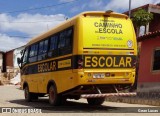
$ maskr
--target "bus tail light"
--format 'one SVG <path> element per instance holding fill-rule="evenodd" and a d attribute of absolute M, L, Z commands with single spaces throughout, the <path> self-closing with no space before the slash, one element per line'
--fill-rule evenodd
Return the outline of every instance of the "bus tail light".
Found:
<path fill-rule="evenodd" d="M 134 52 L 130 52 L 130 55 L 134 55 Z"/>
<path fill-rule="evenodd" d="M 133 68 L 136 68 L 137 60 L 134 60 L 133 63 Z"/>
<path fill-rule="evenodd" d="M 83 67 L 83 61 L 84 60 L 80 59 L 78 61 L 78 69 L 82 69 Z"/>

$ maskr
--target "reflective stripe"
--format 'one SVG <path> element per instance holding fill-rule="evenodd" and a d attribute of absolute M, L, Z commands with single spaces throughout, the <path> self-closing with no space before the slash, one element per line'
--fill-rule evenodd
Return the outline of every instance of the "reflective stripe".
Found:
<path fill-rule="evenodd" d="M 103 94 L 83 94 L 82 93 L 81 98 L 98 98 L 103 97 L 116 96 L 135 96 L 138 94 L 136 93 L 107 93 Z"/>

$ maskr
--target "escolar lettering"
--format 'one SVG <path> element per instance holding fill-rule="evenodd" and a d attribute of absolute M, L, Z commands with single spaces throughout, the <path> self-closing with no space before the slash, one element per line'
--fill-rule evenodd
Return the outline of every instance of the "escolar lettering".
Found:
<path fill-rule="evenodd" d="M 96 67 L 99 68 L 97 67 L 102 68 L 106 68 L 104 67 L 109 68 L 113 67 L 116 68 L 121 68 L 119 67 L 127 68 L 132 67 L 132 58 L 129 56 L 85 56 L 85 64 L 84 64 L 85 66 L 83 67 L 88 68 Z"/>
<path fill-rule="evenodd" d="M 56 69 L 56 62 L 54 61 L 52 62 L 45 63 L 39 64 L 38 65 L 38 71 L 39 73 L 51 71 L 55 71 Z"/>

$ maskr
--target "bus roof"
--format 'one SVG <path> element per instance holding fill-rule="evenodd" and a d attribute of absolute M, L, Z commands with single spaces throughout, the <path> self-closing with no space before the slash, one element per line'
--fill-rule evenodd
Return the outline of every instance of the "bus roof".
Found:
<path fill-rule="evenodd" d="M 66 21 L 65 21 L 57 26 L 53 28 L 48 31 L 43 33 L 38 36 L 33 38 L 28 42 L 26 46 L 28 46 L 37 42 L 44 39 L 44 38 L 48 38 L 47 37 L 52 35 L 54 33 L 58 32 L 60 30 L 59 27 L 63 27 L 63 25 L 67 25 L 68 24 L 75 19 L 81 16 L 85 16 L 89 15 L 88 16 L 97 14 L 96 15 L 110 16 L 114 16 L 113 17 L 115 16 L 121 18 L 126 18 L 127 20 L 128 16 L 127 15 L 114 12 L 110 10 L 106 11 L 91 11 L 83 12 Z"/>

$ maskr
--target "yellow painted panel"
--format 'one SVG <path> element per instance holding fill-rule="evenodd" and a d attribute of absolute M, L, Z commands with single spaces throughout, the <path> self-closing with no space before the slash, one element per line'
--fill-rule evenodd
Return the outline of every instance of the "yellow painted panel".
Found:
<path fill-rule="evenodd" d="M 93 17 L 89 17 L 89 16 L 83 18 L 83 40 L 84 48 L 108 48 L 125 49 L 134 49 L 135 43 L 135 36 L 132 24 L 133 23 L 129 20 L 131 19 L 113 17 L 109 17 L 105 18 L 101 16 Z"/>

